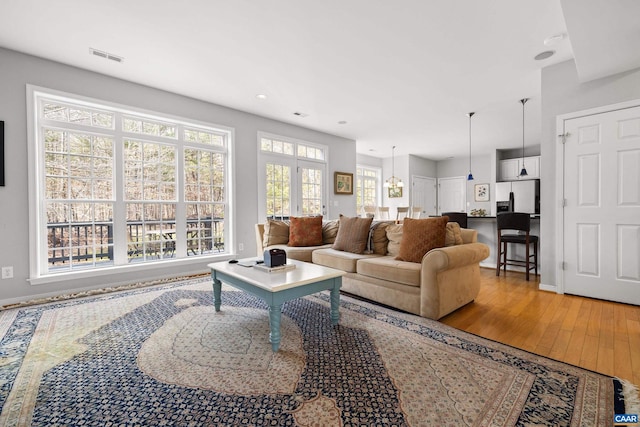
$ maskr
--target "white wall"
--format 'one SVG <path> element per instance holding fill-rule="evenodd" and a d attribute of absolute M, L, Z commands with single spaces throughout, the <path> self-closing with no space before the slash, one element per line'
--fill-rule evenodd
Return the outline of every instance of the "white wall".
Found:
<path fill-rule="evenodd" d="M 561 254 L 556 254 L 556 220 L 559 197 L 556 193 L 556 150 L 558 142 L 556 131 L 556 117 L 563 114 L 632 100 L 640 99 L 640 69 L 630 71 L 585 83 L 579 82 L 574 60 L 562 63 L 542 69 L 542 122 L 541 161 L 543 178 L 541 182 L 541 242 L 540 254 L 542 268 L 541 279 L 541 286 L 551 289 L 556 285 L 556 269 L 561 261 Z M 571 242 L 565 242 L 565 247 L 571 247 Z"/>
<path fill-rule="evenodd" d="M 467 181 L 467 210 L 468 214 L 472 209 L 485 209 L 488 215 L 495 215 L 495 198 L 496 166 L 496 155 L 493 153 L 481 156 L 473 156 L 471 159 L 471 170 L 475 180 Z M 437 162 L 437 178 L 457 177 L 462 176 L 467 177 L 469 170 L 469 158 L 458 158 L 448 159 Z M 486 184 L 490 184 L 490 200 L 487 202 L 475 202 L 474 197 L 474 186 L 477 184 Z"/>
<path fill-rule="evenodd" d="M 71 280 L 45 285 L 32 285 L 27 281 L 29 269 L 29 230 L 27 155 L 26 85 L 30 84 L 163 113 L 235 128 L 236 168 L 235 181 L 237 242 L 244 244 L 244 251 L 238 256 L 255 256 L 254 223 L 258 222 L 257 213 L 257 132 L 262 131 L 329 145 L 329 197 L 328 216 L 335 219 L 340 213 L 355 216 L 355 196 L 333 196 L 333 171 L 355 172 L 356 158 L 354 141 L 264 118 L 232 109 L 94 73 L 43 59 L 0 48 L 0 120 L 5 121 L 6 187 L 0 187 L 0 266 L 14 266 L 14 278 L 0 280 L 0 304 L 84 289 L 93 289 L 117 283 L 126 283 L 158 277 L 206 271 L 206 262 L 188 269 L 162 266 L 149 272 L 125 273 L 107 275 L 99 273 L 89 279 Z"/>

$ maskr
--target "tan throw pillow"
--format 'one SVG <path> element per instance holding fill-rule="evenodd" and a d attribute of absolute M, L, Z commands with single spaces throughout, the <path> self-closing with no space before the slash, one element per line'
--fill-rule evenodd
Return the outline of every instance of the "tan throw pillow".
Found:
<path fill-rule="evenodd" d="M 323 223 L 322 229 L 323 237 L 323 244 L 333 244 L 335 241 L 339 227 L 339 220 L 332 220 Z"/>
<path fill-rule="evenodd" d="M 340 215 L 339 227 L 336 239 L 333 245 L 333 249 L 359 254 L 362 254 L 366 248 L 369 234 L 369 231 L 373 218 L 363 218 L 355 217 L 351 218 Z"/>
<path fill-rule="evenodd" d="M 291 217 L 290 219 L 289 236 L 288 245 L 294 247 L 317 246 L 322 244 L 322 216 L 316 216 L 314 217 Z"/>
<path fill-rule="evenodd" d="M 446 226 L 449 217 L 444 217 L 420 219 L 405 218 L 403 221 L 403 238 L 400 245 L 400 252 L 396 259 L 406 261 L 419 263 L 425 254 L 432 249 L 445 246 Z"/>
<path fill-rule="evenodd" d="M 400 245 L 402 240 L 403 228 L 402 224 L 391 224 L 386 227 L 386 236 L 389 241 L 387 247 L 387 255 L 393 256 L 395 257 L 399 255 L 400 251 Z"/>
<path fill-rule="evenodd" d="M 464 243 L 462 238 L 461 229 L 457 222 L 448 222 L 446 225 L 446 231 L 445 246 L 450 246 L 459 245 Z"/>
<path fill-rule="evenodd" d="M 264 226 L 263 247 L 267 247 L 273 245 L 287 244 L 289 239 L 289 224 L 284 221 L 274 220 L 268 219 Z"/>

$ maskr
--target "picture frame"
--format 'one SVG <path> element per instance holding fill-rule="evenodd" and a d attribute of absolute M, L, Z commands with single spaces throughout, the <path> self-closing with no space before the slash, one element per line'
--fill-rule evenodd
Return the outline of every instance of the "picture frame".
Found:
<path fill-rule="evenodd" d="M 476 184 L 474 187 L 474 200 L 477 202 L 486 202 L 490 201 L 490 188 L 489 184 Z"/>
<path fill-rule="evenodd" d="M 388 187 L 388 197 L 391 198 L 401 198 L 403 195 L 402 187 L 396 187 Z"/>
<path fill-rule="evenodd" d="M 353 174 L 344 172 L 334 172 L 334 193 L 341 195 L 353 195 Z"/>

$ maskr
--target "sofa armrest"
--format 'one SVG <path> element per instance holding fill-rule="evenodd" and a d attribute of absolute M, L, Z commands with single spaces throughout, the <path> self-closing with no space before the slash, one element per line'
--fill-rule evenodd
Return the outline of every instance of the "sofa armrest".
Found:
<path fill-rule="evenodd" d="M 263 242 L 264 236 L 264 224 L 260 223 L 256 224 L 255 223 L 255 228 L 257 255 L 258 257 L 262 257 L 264 252 Z"/>
<path fill-rule="evenodd" d="M 426 269 L 436 272 L 460 267 L 471 264 L 478 263 L 485 259 L 489 256 L 489 247 L 485 244 L 477 242 L 433 249 L 423 256 L 422 263 L 423 272 Z"/>

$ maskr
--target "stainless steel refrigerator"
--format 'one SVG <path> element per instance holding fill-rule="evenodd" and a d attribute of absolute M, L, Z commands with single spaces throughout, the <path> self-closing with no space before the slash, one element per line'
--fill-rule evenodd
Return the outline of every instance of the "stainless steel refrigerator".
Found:
<path fill-rule="evenodd" d="M 497 212 L 521 212 L 533 214 L 540 214 L 540 185 L 539 180 L 522 180 L 518 181 L 500 182 L 496 183 L 496 194 Z"/>

